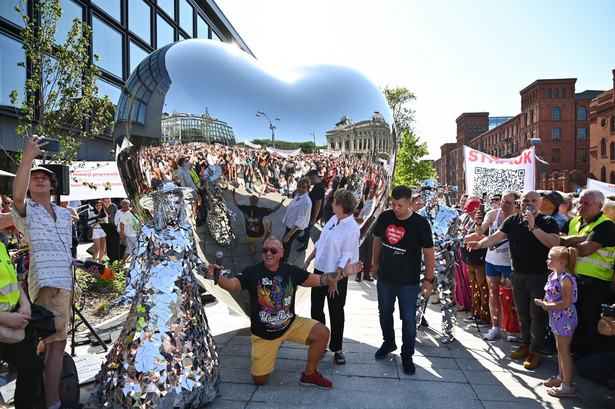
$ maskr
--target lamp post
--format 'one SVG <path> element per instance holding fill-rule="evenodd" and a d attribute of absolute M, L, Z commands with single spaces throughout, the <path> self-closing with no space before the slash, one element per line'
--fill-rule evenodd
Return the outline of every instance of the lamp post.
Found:
<path fill-rule="evenodd" d="M 272 122 L 270 118 L 264 112 L 258 111 L 257 110 L 256 116 L 259 117 L 264 117 L 268 120 L 270 129 L 271 129 L 272 135 L 272 146 L 275 150 L 275 136 L 274 129 L 276 129 L 276 127 Z M 278 118 L 274 118 L 274 120 L 280 121 L 280 119 Z"/>

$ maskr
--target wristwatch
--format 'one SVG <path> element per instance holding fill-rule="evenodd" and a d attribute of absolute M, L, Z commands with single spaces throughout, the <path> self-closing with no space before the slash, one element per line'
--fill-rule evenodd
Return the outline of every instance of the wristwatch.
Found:
<path fill-rule="evenodd" d="M 529 230 L 533 232 L 533 231 L 537 229 L 538 227 L 539 226 L 535 225 L 533 227 L 529 229 Z"/>

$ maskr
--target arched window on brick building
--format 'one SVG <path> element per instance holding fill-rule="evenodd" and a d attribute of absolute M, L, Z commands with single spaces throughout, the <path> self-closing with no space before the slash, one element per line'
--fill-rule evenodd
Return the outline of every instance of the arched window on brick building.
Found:
<path fill-rule="evenodd" d="M 615 171 L 611 171 L 610 178 L 610 182 L 608 183 L 614 184 L 615 182 Z"/>
<path fill-rule="evenodd" d="M 601 169 L 601 180 L 602 182 L 606 182 L 606 167 L 603 166 Z"/>
<path fill-rule="evenodd" d="M 554 98 L 557 99 L 559 98 L 559 92 L 558 88 L 555 88 L 554 91 Z"/>
<path fill-rule="evenodd" d="M 607 147 L 606 143 L 607 143 L 605 138 L 602 138 L 601 143 L 601 155 L 602 157 L 606 157 L 607 155 Z"/>
<path fill-rule="evenodd" d="M 612 142 L 610 145 L 610 158 L 611 160 L 615 160 L 615 142 Z"/>
<path fill-rule="evenodd" d="M 561 98 L 566 98 L 566 95 L 565 88 L 562 88 L 561 91 Z"/>
<path fill-rule="evenodd" d="M 552 110 L 552 120 L 555 121 L 559 121 L 560 119 L 560 114 L 561 112 L 559 107 L 554 107 Z"/>
<path fill-rule="evenodd" d="M 552 97 L 552 92 L 551 88 L 548 88 L 547 91 L 547 99 L 551 99 Z"/>
<path fill-rule="evenodd" d="M 535 123 L 536 121 L 536 114 L 535 110 L 532 110 L 532 123 Z"/>
<path fill-rule="evenodd" d="M 579 107 L 578 112 L 578 120 L 587 120 L 587 109 L 584 107 Z"/>

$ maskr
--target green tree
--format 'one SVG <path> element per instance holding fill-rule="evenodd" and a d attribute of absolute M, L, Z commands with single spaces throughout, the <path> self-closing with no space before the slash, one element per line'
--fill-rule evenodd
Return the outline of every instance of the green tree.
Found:
<path fill-rule="evenodd" d="M 397 134 L 397 141 L 398 147 L 394 174 L 393 177 L 393 186 L 404 184 L 410 186 L 417 185 L 423 180 L 435 177 L 436 173 L 430 161 L 421 160 L 428 154 L 427 142 L 421 142 L 419 137 L 415 135 L 413 130 L 414 118 L 414 111 L 408 106 L 412 101 L 416 100 L 416 96 L 406 88 L 391 88 L 382 89 L 392 112 Z"/>
<path fill-rule="evenodd" d="M 28 73 L 24 88 L 25 101 L 20 100 L 18 90 L 12 90 L 10 95 L 12 103 L 16 108 L 20 117 L 20 123 L 15 132 L 23 138 L 28 139 L 33 133 L 60 140 L 60 150 L 56 153 L 49 152 L 45 160 L 69 164 L 74 160 L 83 141 L 101 134 L 110 134 L 113 123 L 114 106 L 106 96 L 99 97 L 96 82 L 101 73 L 89 57 L 89 48 L 92 36 L 91 28 L 81 20 L 75 19 L 64 44 L 56 44 L 57 24 L 62 14 L 60 0 L 32 0 L 32 19 L 27 14 L 27 0 L 22 0 L 22 5 L 15 7 L 16 12 L 22 16 L 25 26 L 21 32 L 26 60 L 19 63 Z M 94 55 L 93 60 L 97 61 L 98 57 Z"/>
<path fill-rule="evenodd" d="M 406 129 L 403 132 L 400 145 L 397 150 L 397 155 L 393 183 L 394 186 L 401 184 L 412 186 L 418 186 L 422 180 L 436 177 L 436 173 L 431 161 L 422 160 L 422 158 L 428 154 L 427 142 L 420 142 L 419 138 L 411 131 Z"/>

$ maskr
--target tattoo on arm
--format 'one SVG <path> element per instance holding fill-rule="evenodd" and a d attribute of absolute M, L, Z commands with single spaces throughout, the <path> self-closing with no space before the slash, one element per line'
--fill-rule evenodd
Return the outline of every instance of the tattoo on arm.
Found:
<path fill-rule="evenodd" d="M 334 273 L 325 273 L 320 275 L 320 286 L 325 286 L 337 281 L 339 275 L 338 271 Z"/>

